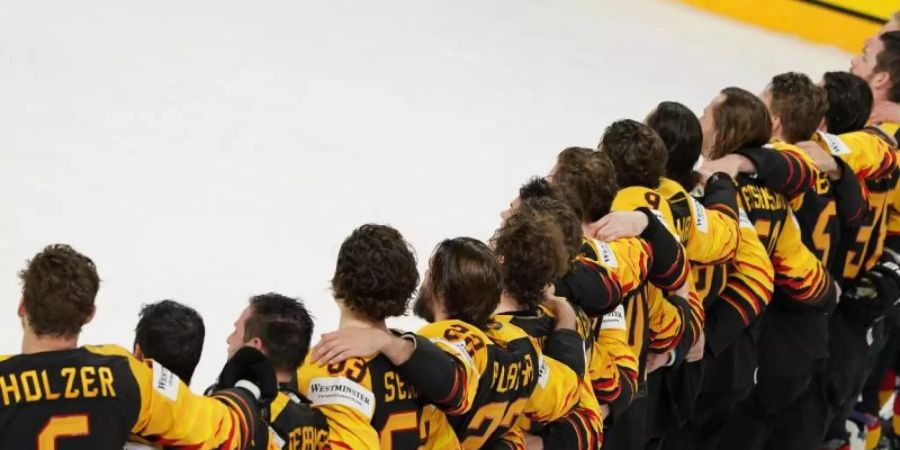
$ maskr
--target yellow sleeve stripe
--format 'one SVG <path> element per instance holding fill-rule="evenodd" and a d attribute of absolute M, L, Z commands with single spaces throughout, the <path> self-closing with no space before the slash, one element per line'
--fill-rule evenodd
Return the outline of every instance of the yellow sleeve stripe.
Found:
<path fill-rule="evenodd" d="M 274 400 L 270 403 L 270 422 L 274 422 L 280 415 L 286 407 L 290 401 L 290 397 L 282 392 L 279 392 Z"/>

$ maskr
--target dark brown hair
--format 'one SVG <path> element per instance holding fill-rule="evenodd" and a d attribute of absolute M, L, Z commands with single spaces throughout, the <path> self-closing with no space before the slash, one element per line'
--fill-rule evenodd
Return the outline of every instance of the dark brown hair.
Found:
<path fill-rule="evenodd" d="M 345 240 L 340 249 L 332 282 L 332 288 L 335 296 L 351 309 L 359 312 L 374 320 L 383 320 L 388 317 L 400 316 L 405 313 L 410 299 L 415 291 L 419 279 L 415 257 L 408 244 L 396 229 L 383 225 L 366 224 L 358 228 Z"/>
<path fill-rule="evenodd" d="M 252 297 L 250 301 L 252 313 L 245 323 L 244 339 L 245 343 L 254 338 L 259 338 L 262 342 L 265 353 L 276 370 L 287 372 L 296 371 L 306 357 L 310 344 L 314 326 L 311 316 L 301 301 L 275 293 L 269 293 Z"/>
<path fill-rule="evenodd" d="M 463 321 L 480 328 L 485 328 L 499 303 L 502 285 L 500 268 L 495 255 L 487 245 L 473 238 L 461 237 L 442 241 L 435 249 L 430 264 L 430 278 L 427 283 L 428 293 L 421 293 L 432 298 L 441 294 L 444 302 L 443 306 L 449 318 Z"/>
<path fill-rule="evenodd" d="M 615 168 L 618 183 L 620 187 L 642 186 L 653 189 L 659 187 L 660 178 L 664 175 L 667 161 L 667 151 L 664 143 L 653 129 L 646 125 L 630 119 L 624 119 L 612 123 L 605 131 L 599 145 L 599 150 L 608 155 Z"/>
<path fill-rule="evenodd" d="M 781 118 L 782 134 L 786 141 L 791 144 L 811 139 L 816 130 L 823 119 L 828 108 L 827 97 L 825 89 L 815 84 L 807 75 L 796 72 L 789 72 L 774 76 L 769 87 L 772 96 L 771 105 L 771 117 Z"/>
<path fill-rule="evenodd" d="M 713 116 L 716 132 L 710 155 L 710 159 L 716 159 L 745 147 L 759 147 L 768 143 L 771 138 L 772 124 L 770 114 L 764 103 L 755 95 L 745 90 L 733 86 L 720 91 L 724 96 L 724 100 L 719 104 L 714 106 Z"/>
<path fill-rule="evenodd" d="M 580 212 L 581 220 L 585 222 L 593 222 L 608 214 L 618 189 L 615 172 L 613 165 L 608 156 L 588 148 L 576 147 L 565 148 L 558 156 L 556 170 L 551 182 L 559 189 L 561 195 L 575 212 Z"/>
<path fill-rule="evenodd" d="M 569 269 L 570 257 L 565 245 L 564 238 L 555 218 L 547 212 L 542 212 L 532 208 L 527 201 L 505 220 L 492 239 L 492 244 L 499 259 L 504 289 L 516 299 L 520 305 L 529 309 L 535 309 L 543 297 L 543 291 L 548 285 L 564 275 Z"/>
<path fill-rule="evenodd" d="M 583 230 L 581 220 L 572 208 L 565 202 L 563 198 L 552 185 L 543 178 L 533 178 L 521 187 L 519 197 L 523 205 L 542 213 L 550 214 L 556 221 L 563 234 L 565 244 L 569 252 L 569 260 L 574 259 L 580 251 L 583 238 Z"/>
<path fill-rule="evenodd" d="M 889 100 L 896 103 L 900 101 L 900 31 L 893 31 L 895 32 L 883 33 L 879 37 L 884 45 L 883 50 L 876 56 L 876 65 L 873 71 L 874 73 L 883 72 L 887 72 L 890 77 L 891 86 L 888 92 Z"/>
<path fill-rule="evenodd" d="M 663 142 L 667 150 L 666 176 L 677 182 L 688 191 L 692 190 L 700 181 L 700 177 L 693 169 L 701 153 L 703 136 L 700 122 L 696 115 L 688 108 L 679 102 L 660 102 L 654 111 L 649 114 L 646 120 L 647 125 L 654 129 Z"/>
<path fill-rule="evenodd" d="M 100 281 L 93 260 L 64 244 L 54 244 L 46 247 L 31 259 L 19 274 L 23 287 L 23 299 L 25 311 L 31 328 L 37 335 L 70 338 L 77 336 L 92 316 L 95 309 L 95 300 Z"/>

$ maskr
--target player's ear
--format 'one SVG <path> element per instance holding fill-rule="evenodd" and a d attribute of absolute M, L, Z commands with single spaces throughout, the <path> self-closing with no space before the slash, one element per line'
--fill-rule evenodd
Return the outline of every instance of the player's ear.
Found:
<path fill-rule="evenodd" d="M 24 302 L 24 298 L 20 298 L 20 301 L 18 307 L 18 315 L 20 319 L 24 318 L 26 314 L 26 312 Z"/>
<path fill-rule="evenodd" d="M 245 343 L 244 345 L 247 346 L 254 348 L 260 351 L 261 352 L 265 353 L 261 339 L 258 337 L 254 337 Z"/>
<path fill-rule="evenodd" d="M 140 344 L 136 343 L 134 345 L 133 353 L 136 358 L 140 360 L 144 360 L 144 355 L 141 347 Z"/>
<path fill-rule="evenodd" d="M 826 119 L 823 117 L 819 124 L 817 129 L 821 131 L 826 131 L 827 133 L 827 126 Z"/>
<path fill-rule="evenodd" d="M 871 78 L 871 85 L 876 89 L 885 89 L 890 87 L 891 82 L 889 73 L 885 71 L 879 71 L 881 72 L 874 73 Z"/>

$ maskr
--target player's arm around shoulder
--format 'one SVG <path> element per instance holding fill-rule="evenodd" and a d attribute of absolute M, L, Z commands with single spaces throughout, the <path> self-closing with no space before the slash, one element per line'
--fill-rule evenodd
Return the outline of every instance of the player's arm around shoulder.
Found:
<path fill-rule="evenodd" d="M 239 388 L 226 389 L 210 397 L 195 394 L 173 373 L 161 365 L 150 361 L 140 361 L 123 348 L 116 346 L 87 346 L 88 351 L 99 355 L 123 357 L 128 363 L 128 369 L 135 382 L 133 394 L 140 398 L 137 418 L 131 430 L 132 434 L 146 439 L 150 442 L 165 441 L 167 445 L 190 446 L 203 450 L 216 448 L 239 449 L 267 448 L 269 435 L 256 435 L 261 418 L 262 407 L 258 402 L 257 397 L 247 389 Z M 120 388 L 126 389 L 124 382 Z"/>
<path fill-rule="evenodd" d="M 364 358 L 355 357 L 331 364 L 319 365 L 308 358 L 298 370 L 297 377 L 298 392 L 308 398 L 312 403 L 326 418 L 329 429 L 328 444 L 335 450 L 380 450 L 380 443 L 378 433 L 371 424 L 377 400 L 376 395 L 372 389 L 372 381 L 367 362 Z"/>

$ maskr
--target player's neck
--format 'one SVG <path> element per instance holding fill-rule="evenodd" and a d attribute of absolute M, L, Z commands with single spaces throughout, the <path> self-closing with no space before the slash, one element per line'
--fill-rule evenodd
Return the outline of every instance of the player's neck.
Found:
<path fill-rule="evenodd" d="M 518 311 L 523 309 L 518 302 L 512 295 L 505 291 L 504 290 L 500 297 L 500 301 L 497 308 L 495 310 L 495 314 L 507 312 L 513 312 Z"/>
<path fill-rule="evenodd" d="M 38 336 L 26 328 L 22 343 L 22 353 L 27 354 L 74 349 L 78 347 L 78 337 L 67 338 L 46 336 Z"/>
<path fill-rule="evenodd" d="M 277 371 L 276 374 L 276 378 L 278 383 L 281 384 L 285 383 L 289 383 L 293 380 L 293 376 L 294 374 L 289 372 Z"/>

